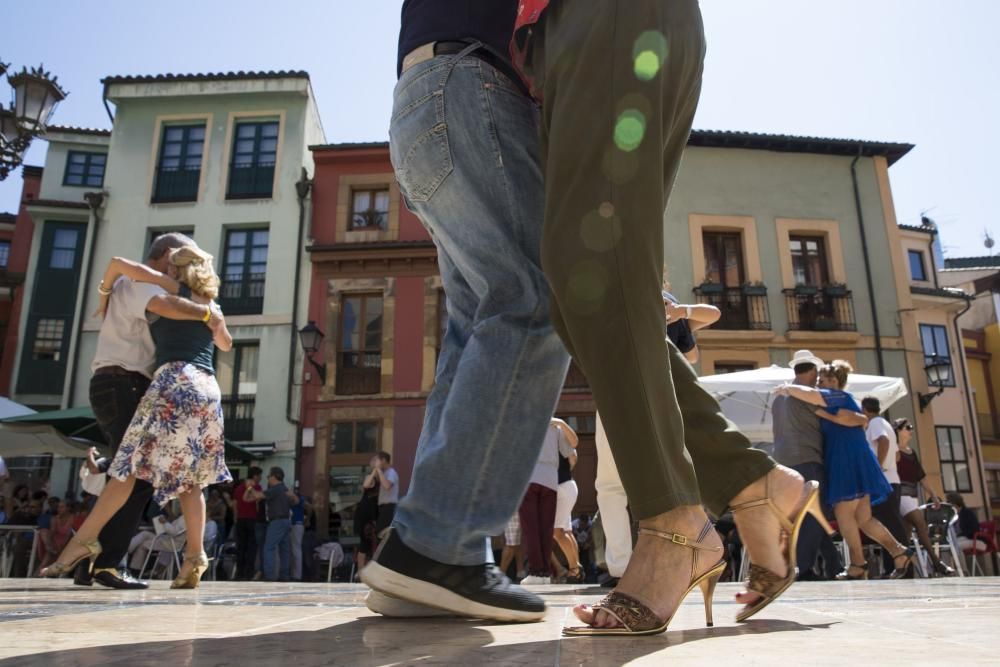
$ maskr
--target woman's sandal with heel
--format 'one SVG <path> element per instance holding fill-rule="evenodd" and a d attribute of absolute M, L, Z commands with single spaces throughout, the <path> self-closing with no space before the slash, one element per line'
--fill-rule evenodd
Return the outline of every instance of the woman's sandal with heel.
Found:
<path fill-rule="evenodd" d="M 812 514 L 828 535 L 834 532 L 824 515 L 819 500 L 819 483 L 814 481 L 806 481 L 803 491 L 805 500 L 794 514 L 794 519 L 789 519 L 770 498 L 769 487 L 769 478 L 765 477 L 765 497 L 730 507 L 734 514 L 760 507 L 768 507 L 778 520 L 783 534 L 788 534 L 788 542 L 785 555 L 788 570 L 783 577 L 763 567 L 751 563 L 746 588 L 760 597 L 754 602 L 746 605 L 738 614 L 736 621 L 741 622 L 747 620 L 766 607 L 791 586 L 797 577 L 796 558 L 796 548 L 801 526 L 807 514 Z"/>
<path fill-rule="evenodd" d="M 81 542 L 73 538 L 70 543 L 87 548 L 87 552 L 81 555 L 69 563 L 57 562 L 41 570 L 40 575 L 47 578 L 57 578 L 67 574 L 72 573 L 78 564 L 85 559 L 90 559 L 89 571 L 93 573 L 94 563 L 97 557 L 102 553 L 102 548 L 99 542 L 95 540 L 90 542 Z"/>
<path fill-rule="evenodd" d="M 647 606 L 633 597 L 623 593 L 614 591 L 592 608 L 595 615 L 601 610 L 621 623 L 621 627 L 601 628 L 587 626 L 564 628 L 564 634 L 570 636 L 635 636 L 659 634 L 666 631 L 676 611 L 665 620 L 660 618 Z M 678 609 L 686 596 L 696 587 L 701 588 L 704 600 L 707 626 L 713 626 L 712 601 L 717 582 L 726 568 L 726 562 L 721 556 L 722 548 L 706 546 L 703 541 L 715 527 L 708 521 L 697 539 L 693 541 L 683 535 L 640 527 L 639 533 L 661 538 L 680 546 L 686 547 L 695 551 L 692 561 L 691 578 L 688 588 L 677 604 Z M 720 560 L 706 572 L 698 574 L 698 557 L 702 551 L 719 553 Z"/>

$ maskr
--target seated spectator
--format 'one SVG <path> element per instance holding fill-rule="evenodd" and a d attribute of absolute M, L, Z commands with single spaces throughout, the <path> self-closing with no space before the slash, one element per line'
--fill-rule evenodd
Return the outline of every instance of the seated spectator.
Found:
<path fill-rule="evenodd" d="M 36 537 L 33 533 L 27 532 L 17 534 L 14 539 L 10 577 L 27 577 L 32 543 Z M 39 500 L 23 500 L 16 511 L 12 514 L 8 523 L 12 525 L 23 526 L 37 526 L 39 517 L 42 512 L 42 505 Z"/>
<path fill-rule="evenodd" d="M 979 531 L 979 519 L 974 511 L 966 507 L 962 496 L 955 492 L 948 492 L 946 496 L 947 501 L 958 509 L 958 546 L 960 550 L 974 549 L 978 551 L 984 551 L 988 548 L 985 543 L 975 538 L 975 533 Z"/>
<path fill-rule="evenodd" d="M 138 572 L 144 565 L 147 555 L 154 547 L 160 550 L 153 570 L 155 575 L 161 573 L 167 568 L 174 557 L 170 541 L 167 537 L 177 538 L 185 533 L 186 527 L 183 516 L 177 516 L 172 503 L 163 508 L 165 512 L 153 518 L 153 530 L 142 530 L 132 538 L 128 550 L 130 555 L 129 566 L 133 571 Z M 177 539 L 174 545 L 179 551 L 182 547 L 184 541 Z M 206 536 L 208 532 L 208 522 L 206 522 Z"/>
<path fill-rule="evenodd" d="M 39 570 L 54 562 L 58 555 L 66 545 L 73 532 L 73 522 L 75 518 L 73 514 L 69 503 L 53 497 L 49 498 L 50 506 L 55 502 L 55 514 L 49 518 L 49 529 L 39 530 L 40 547 L 38 550 Z"/>

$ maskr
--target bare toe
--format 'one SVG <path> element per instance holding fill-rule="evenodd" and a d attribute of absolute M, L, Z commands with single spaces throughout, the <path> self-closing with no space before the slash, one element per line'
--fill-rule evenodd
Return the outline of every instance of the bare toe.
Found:
<path fill-rule="evenodd" d="M 595 619 L 596 615 L 591 605 L 581 604 L 573 607 L 573 612 L 577 619 L 586 624 L 591 626 L 595 626 Z"/>

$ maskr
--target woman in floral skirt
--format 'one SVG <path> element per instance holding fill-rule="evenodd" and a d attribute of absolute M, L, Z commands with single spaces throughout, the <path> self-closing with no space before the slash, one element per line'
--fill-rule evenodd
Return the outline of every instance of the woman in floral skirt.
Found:
<path fill-rule="evenodd" d="M 171 588 L 196 588 L 209 562 L 202 546 L 206 512 L 202 488 L 232 480 L 225 463 L 221 393 L 214 374 L 213 357 L 214 346 L 228 352 L 233 343 L 224 321 L 213 331 L 200 322 L 158 318 L 149 325 L 156 348 L 156 371 L 151 384 L 140 403 L 108 472 L 111 478 L 90 515 L 59 557 L 57 565 L 78 562 L 81 558 L 101 552 L 96 537 L 129 496 L 136 478 L 148 481 L 154 487 L 154 498 L 161 506 L 178 497 L 188 532 L 184 563 Z M 218 293 L 219 281 L 212 264 L 212 256 L 192 245 L 172 250 L 166 275 L 145 266 L 116 256 L 109 264 L 102 282 L 100 313 L 105 314 L 111 293 L 110 287 L 122 275 L 135 281 L 156 283 L 168 291 L 204 304 L 211 303 Z M 54 567 L 42 572 L 46 576 L 59 576 L 64 568 Z"/>

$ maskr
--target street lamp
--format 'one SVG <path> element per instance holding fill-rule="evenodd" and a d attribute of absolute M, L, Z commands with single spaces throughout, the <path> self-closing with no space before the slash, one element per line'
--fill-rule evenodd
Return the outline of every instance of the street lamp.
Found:
<path fill-rule="evenodd" d="M 44 133 L 57 104 L 66 97 L 67 93 L 57 84 L 57 77 L 53 77 L 41 67 L 29 69 L 23 67 L 22 71 L 7 77 L 12 90 L 12 101 L 9 109 L 0 104 L 0 181 L 4 180 L 14 169 L 22 163 L 23 157 L 33 138 Z M 10 65 L 0 62 L 0 76 L 6 74 Z"/>
<path fill-rule="evenodd" d="M 927 378 L 928 386 L 939 388 L 936 392 L 926 394 L 920 393 L 918 395 L 920 410 L 922 413 L 930 403 L 943 392 L 945 387 L 951 384 L 951 379 L 952 369 L 950 361 L 945 358 L 933 355 L 927 363 L 924 368 Z"/>
<path fill-rule="evenodd" d="M 299 330 L 300 343 L 307 358 L 313 366 L 320 378 L 322 383 L 326 384 L 326 363 L 320 364 L 314 360 L 312 355 L 316 353 L 321 347 L 324 336 L 323 332 L 317 327 L 314 321 L 310 320 L 306 326 Z"/>

